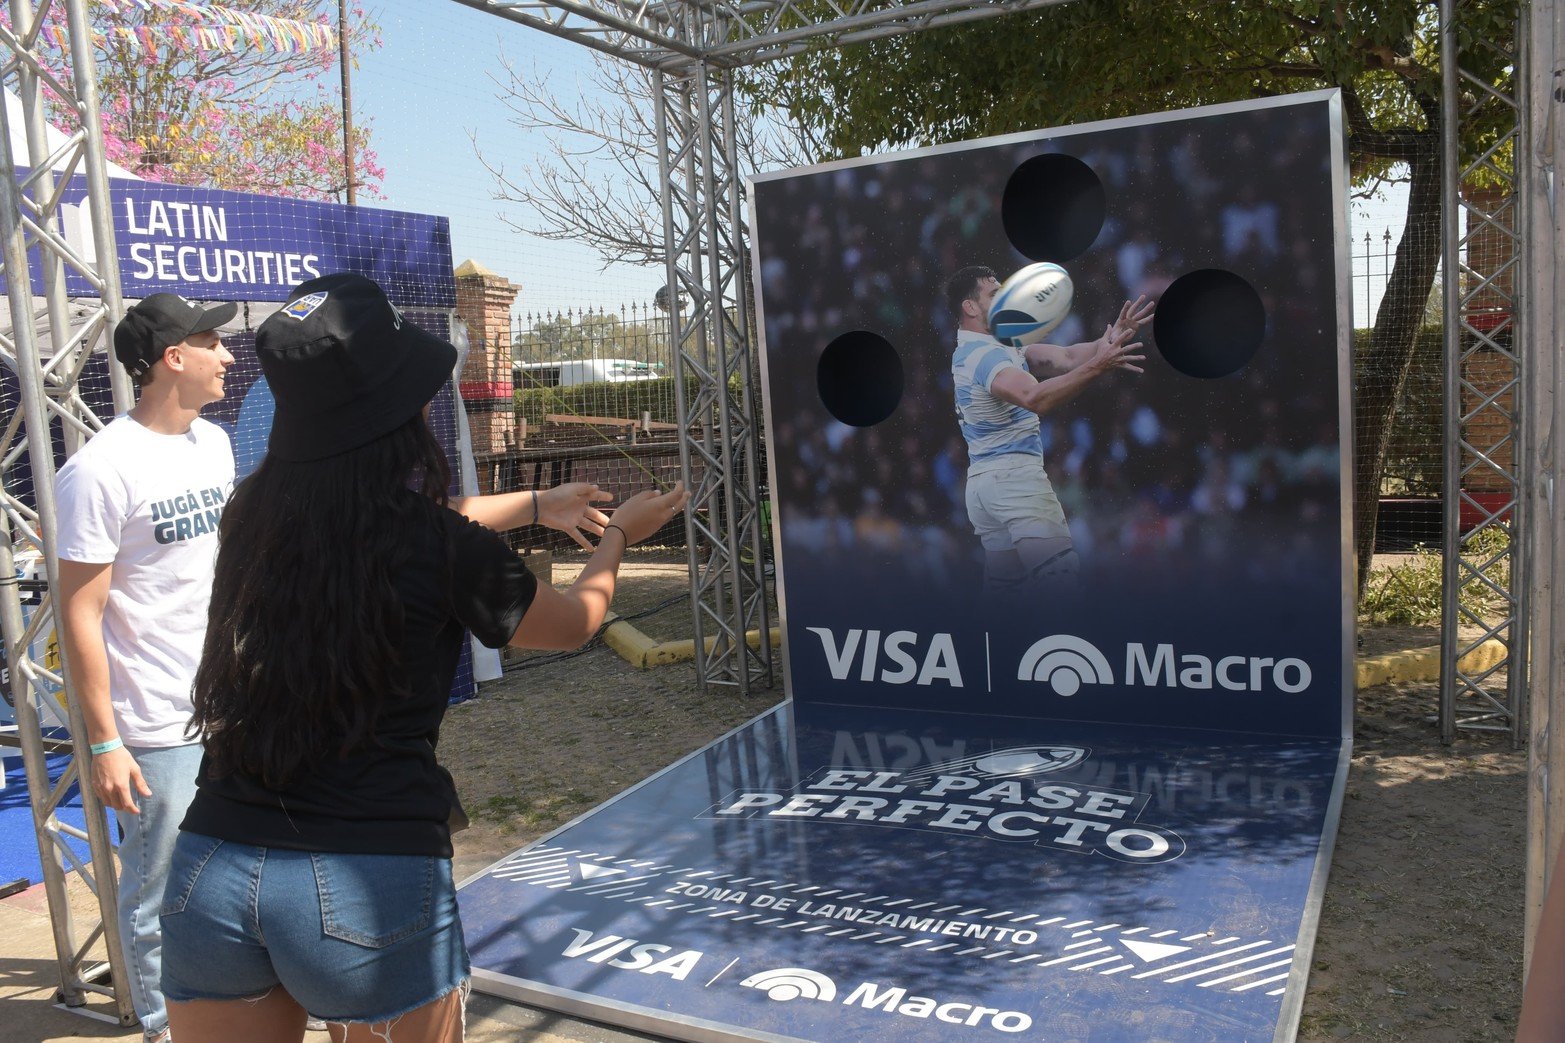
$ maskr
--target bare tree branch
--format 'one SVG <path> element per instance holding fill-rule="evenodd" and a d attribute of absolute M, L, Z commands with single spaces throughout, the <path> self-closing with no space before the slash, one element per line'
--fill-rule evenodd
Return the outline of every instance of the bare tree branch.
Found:
<path fill-rule="evenodd" d="M 589 87 L 577 101 L 566 101 L 545 72 L 537 68 L 520 70 L 501 52 L 501 73 L 492 77 L 510 114 L 506 122 L 524 134 L 540 134 L 546 144 L 543 153 L 518 166 L 503 157 L 515 150 L 479 140 L 475 131 L 469 133 L 477 157 L 494 178 L 496 200 L 523 204 L 533 212 L 522 219 L 499 213 L 499 219 L 511 228 L 546 239 L 582 241 L 598 252 L 605 268 L 614 263 L 661 266 L 664 262 L 659 152 L 661 147 L 653 121 L 656 85 L 649 71 L 595 54 Z M 788 121 L 776 119 L 735 97 L 736 138 L 741 174 L 811 162 L 824 151 L 817 140 Z"/>

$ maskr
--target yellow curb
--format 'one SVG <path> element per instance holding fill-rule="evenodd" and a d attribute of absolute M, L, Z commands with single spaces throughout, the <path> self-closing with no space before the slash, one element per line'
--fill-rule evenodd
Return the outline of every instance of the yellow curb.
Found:
<path fill-rule="evenodd" d="M 1356 687 L 1360 689 L 1392 683 L 1425 682 L 1439 680 L 1441 646 L 1432 645 L 1382 655 L 1360 657 L 1356 662 Z M 1503 642 L 1490 638 L 1460 658 L 1458 666 L 1466 674 L 1478 673 L 1491 669 L 1505 659 L 1508 650 Z"/>
<path fill-rule="evenodd" d="M 604 634 L 604 641 L 633 666 L 640 669 L 692 660 L 695 656 L 695 644 L 693 638 L 660 643 L 653 640 L 628 623 L 610 612 L 611 622 Z M 781 628 L 773 627 L 769 631 L 771 647 L 779 647 L 781 642 Z M 746 635 L 747 642 L 751 648 L 759 648 L 759 631 L 751 630 Z M 717 642 L 717 637 L 707 637 L 704 642 L 709 653 Z"/>
<path fill-rule="evenodd" d="M 657 647 L 657 643 L 628 623 L 623 621 L 615 613 L 610 612 L 607 617 L 610 622 L 603 636 L 606 643 L 631 664 L 640 668 L 645 668 L 647 652 Z"/>

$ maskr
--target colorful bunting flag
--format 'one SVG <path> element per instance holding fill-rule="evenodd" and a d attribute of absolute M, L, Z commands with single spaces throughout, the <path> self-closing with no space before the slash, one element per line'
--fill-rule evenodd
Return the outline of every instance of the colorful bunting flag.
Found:
<path fill-rule="evenodd" d="M 309 22 L 241 11 L 217 4 L 200 4 L 185 0 L 95 0 L 117 14 L 133 9 L 144 11 L 162 10 L 181 14 L 205 24 L 193 27 L 173 26 L 124 26 L 92 31 L 94 44 L 103 45 L 112 37 L 149 52 L 163 44 L 187 50 L 236 51 L 242 48 L 271 48 L 284 53 L 302 53 L 339 47 L 336 29 L 325 22 Z M 43 35 L 63 49 L 68 43 L 65 30 L 58 27 L 45 28 Z"/>

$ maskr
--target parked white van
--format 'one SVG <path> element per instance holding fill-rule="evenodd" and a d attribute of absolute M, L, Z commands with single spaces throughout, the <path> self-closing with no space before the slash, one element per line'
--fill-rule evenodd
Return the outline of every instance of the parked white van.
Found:
<path fill-rule="evenodd" d="M 628 359 L 590 359 L 524 363 L 514 362 L 514 383 L 517 388 L 570 386 L 593 382 L 622 382 L 655 379 L 663 375 L 661 364 Z"/>

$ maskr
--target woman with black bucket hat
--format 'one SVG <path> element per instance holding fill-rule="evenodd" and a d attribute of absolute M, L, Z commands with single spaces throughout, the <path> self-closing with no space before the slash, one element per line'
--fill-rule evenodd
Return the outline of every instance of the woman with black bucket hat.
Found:
<path fill-rule="evenodd" d="M 446 460 L 426 425 L 427 406 L 453 370 L 455 349 L 404 319 L 372 281 L 336 274 L 305 283 L 258 330 L 256 350 L 277 404 L 267 457 L 234 493 L 223 517 L 207 639 L 195 684 L 193 726 L 206 744 L 196 797 L 181 827 L 163 906 L 163 982 L 178 1043 L 299 1040 L 308 1011 L 328 1021 L 334 1040 L 459 1041 L 469 971 L 451 874 L 450 818 L 456 805 L 452 780 L 435 759 L 435 745 L 465 627 L 490 647 L 572 648 L 586 642 L 605 618 L 624 547 L 651 536 L 684 506 L 685 492 L 643 492 L 615 509 L 588 564 L 568 592 L 539 584 L 497 534 L 448 508 Z"/>

